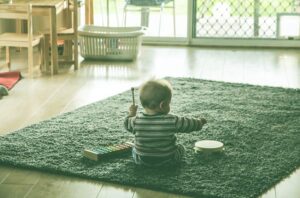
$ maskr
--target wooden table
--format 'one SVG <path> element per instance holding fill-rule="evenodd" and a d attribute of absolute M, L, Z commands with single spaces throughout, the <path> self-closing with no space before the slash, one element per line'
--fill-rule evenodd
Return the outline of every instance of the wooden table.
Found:
<path fill-rule="evenodd" d="M 53 64 L 53 71 L 51 71 L 51 74 L 57 74 L 58 72 L 58 51 L 52 49 L 57 49 L 57 28 L 56 21 L 57 15 L 61 12 L 66 8 L 66 0 L 11 0 L 10 4 L 24 4 L 28 3 L 32 4 L 33 10 L 33 15 L 44 16 L 49 16 L 49 22 L 51 49 L 51 64 Z"/>

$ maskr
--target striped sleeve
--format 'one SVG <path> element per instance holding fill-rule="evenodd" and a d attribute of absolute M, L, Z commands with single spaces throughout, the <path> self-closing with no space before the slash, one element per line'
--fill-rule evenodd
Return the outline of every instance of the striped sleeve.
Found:
<path fill-rule="evenodd" d="M 134 134 L 134 124 L 136 117 L 132 117 L 128 116 L 125 118 L 124 125 L 125 129 L 130 132 Z"/>
<path fill-rule="evenodd" d="M 177 132 L 181 132 L 186 133 L 194 131 L 201 130 L 204 123 L 202 123 L 200 119 L 191 118 L 181 117 L 175 116 L 175 127 L 177 131 Z"/>

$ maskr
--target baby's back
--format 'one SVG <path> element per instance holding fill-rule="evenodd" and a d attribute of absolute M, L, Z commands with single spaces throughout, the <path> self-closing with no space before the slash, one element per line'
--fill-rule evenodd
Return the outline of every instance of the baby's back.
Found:
<path fill-rule="evenodd" d="M 175 118 L 172 114 L 162 115 L 148 115 L 142 114 L 137 116 L 134 123 L 135 145 L 136 153 L 141 156 L 149 156 L 160 157 L 169 156 L 173 154 L 176 148 L 176 139 L 175 132 L 176 134 L 175 122 Z"/>

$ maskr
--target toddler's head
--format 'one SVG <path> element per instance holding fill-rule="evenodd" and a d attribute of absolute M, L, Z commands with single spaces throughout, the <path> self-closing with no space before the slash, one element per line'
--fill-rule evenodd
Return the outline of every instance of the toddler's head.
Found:
<path fill-rule="evenodd" d="M 144 83 L 140 89 L 140 100 L 142 105 L 146 111 L 150 111 L 153 113 L 162 113 L 166 114 L 169 113 L 170 109 L 170 104 L 172 96 L 172 88 L 169 82 L 165 80 L 161 79 L 157 79 L 159 80 L 150 80 Z"/>

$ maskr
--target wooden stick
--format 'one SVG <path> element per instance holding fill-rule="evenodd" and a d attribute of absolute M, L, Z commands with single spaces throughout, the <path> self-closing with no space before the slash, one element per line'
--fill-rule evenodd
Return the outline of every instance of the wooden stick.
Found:
<path fill-rule="evenodd" d="M 132 93 L 132 100 L 134 106 L 135 104 L 134 91 L 134 90 L 133 86 L 131 89 Z"/>

